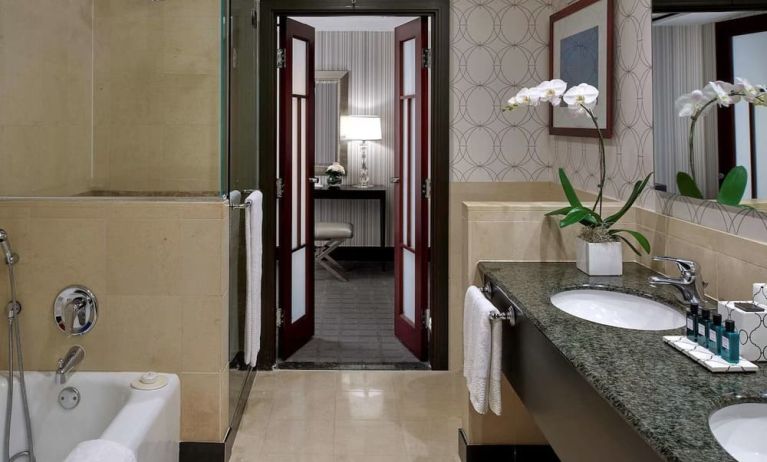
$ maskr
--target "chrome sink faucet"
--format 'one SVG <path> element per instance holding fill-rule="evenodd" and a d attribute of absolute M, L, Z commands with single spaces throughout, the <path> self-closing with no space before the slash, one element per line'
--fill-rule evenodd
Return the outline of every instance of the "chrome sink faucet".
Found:
<path fill-rule="evenodd" d="M 707 284 L 703 280 L 700 271 L 700 265 L 696 261 L 666 256 L 654 256 L 652 261 L 661 261 L 674 262 L 677 266 L 681 274 L 681 278 L 671 278 L 660 276 L 650 276 L 649 281 L 650 285 L 654 287 L 660 285 L 669 285 L 678 289 L 681 293 L 685 303 L 698 306 L 702 309 L 705 309 L 705 295 L 704 291 Z"/>
<path fill-rule="evenodd" d="M 68 351 L 64 357 L 58 360 L 55 379 L 55 383 L 59 385 L 65 384 L 71 375 L 83 360 L 85 356 L 85 352 L 84 348 L 78 345 L 73 345 Z"/>

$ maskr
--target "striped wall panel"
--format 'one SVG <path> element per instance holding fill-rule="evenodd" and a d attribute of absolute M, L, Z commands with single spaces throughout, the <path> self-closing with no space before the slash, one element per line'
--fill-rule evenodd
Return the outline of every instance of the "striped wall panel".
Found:
<path fill-rule="evenodd" d="M 316 36 L 315 66 L 317 70 L 344 70 L 349 72 L 349 113 L 359 115 L 376 115 L 382 117 L 382 141 L 368 142 L 367 164 L 372 183 L 387 186 L 387 245 L 393 245 L 393 189 L 388 180 L 394 174 L 395 116 L 394 85 L 394 32 L 355 32 L 317 31 Z M 354 223 L 356 236 L 345 244 L 353 246 L 379 246 L 379 215 L 377 201 L 316 200 L 315 221 L 337 221 Z M 344 179 L 344 185 L 357 183 L 360 166 L 359 142 L 350 142 L 348 152 L 347 175 Z"/>

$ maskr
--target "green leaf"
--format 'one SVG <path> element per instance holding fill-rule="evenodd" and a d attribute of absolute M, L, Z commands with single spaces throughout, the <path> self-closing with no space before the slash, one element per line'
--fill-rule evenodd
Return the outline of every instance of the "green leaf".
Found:
<path fill-rule="evenodd" d="M 580 222 L 586 226 L 595 226 L 602 222 L 601 221 L 600 216 L 588 208 L 580 206 L 582 207 L 573 207 L 569 213 L 560 222 L 560 227 L 563 228 Z"/>
<path fill-rule="evenodd" d="M 563 215 L 567 215 L 572 209 L 571 205 L 563 208 L 552 211 L 549 212 L 544 215 L 546 216 Z"/>
<path fill-rule="evenodd" d="M 742 166 L 736 166 L 727 174 L 722 183 L 717 199 L 720 204 L 735 206 L 739 205 L 745 193 L 746 186 L 748 181 L 748 172 L 746 168 Z"/>
<path fill-rule="evenodd" d="M 578 198 L 576 193 L 571 183 L 564 170 L 565 169 L 559 168 L 559 175 L 560 181 L 566 197 L 568 201 L 573 208 L 580 207 L 582 208 L 582 204 Z"/>
<path fill-rule="evenodd" d="M 651 246 L 649 241 L 644 235 L 639 232 L 631 230 L 623 229 L 615 229 L 610 231 L 610 234 L 617 237 L 621 237 L 618 233 L 626 233 L 630 234 L 648 254 L 651 252 Z"/>
<path fill-rule="evenodd" d="M 676 181 L 679 192 L 682 196 L 685 196 L 700 199 L 704 198 L 693 178 L 688 174 L 684 172 L 678 172 L 676 176 Z"/>
<path fill-rule="evenodd" d="M 641 194 L 647 185 L 653 173 L 651 173 L 642 181 L 636 182 L 634 186 L 631 194 L 626 202 L 620 210 L 603 221 L 609 225 L 611 225 L 615 223 L 627 213 Z"/>
<path fill-rule="evenodd" d="M 641 256 L 641 254 L 637 248 L 629 241 L 623 236 L 617 235 L 616 237 L 626 243 L 632 250 L 637 256 Z"/>

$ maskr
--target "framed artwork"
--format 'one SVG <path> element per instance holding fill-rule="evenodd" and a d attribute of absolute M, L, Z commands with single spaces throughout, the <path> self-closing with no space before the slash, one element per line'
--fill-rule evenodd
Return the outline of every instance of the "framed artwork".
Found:
<path fill-rule="evenodd" d="M 568 88 L 584 82 L 599 89 L 599 97 L 594 110 L 604 137 L 608 138 L 612 137 L 613 109 L 613 71 L 614 63 L 613 16 L 614 0 L 579 0 L 550 16 L 549 59 L 550 79 L 561 79 L 568 83 Z M 589 117 L 573 114 L 565 107 L 552 107 L 549 122 L 550 134 L 557 135 L 592 137 L 598 136 Z"/>

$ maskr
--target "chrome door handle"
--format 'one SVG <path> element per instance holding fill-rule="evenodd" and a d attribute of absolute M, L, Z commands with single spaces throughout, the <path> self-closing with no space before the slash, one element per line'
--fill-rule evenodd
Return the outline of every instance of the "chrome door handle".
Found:
<path fill-rule="evenodd" d="M 398 177 L 390 177 L 390 183 L 395 184 L 400 182 L 400 178 Z"/>
<path fill-rule="evenodd" d="M 309 182 L 316 184 L 319 183 L 319 178 L 315 177 L 310 177 L 308 178 Z"/>

